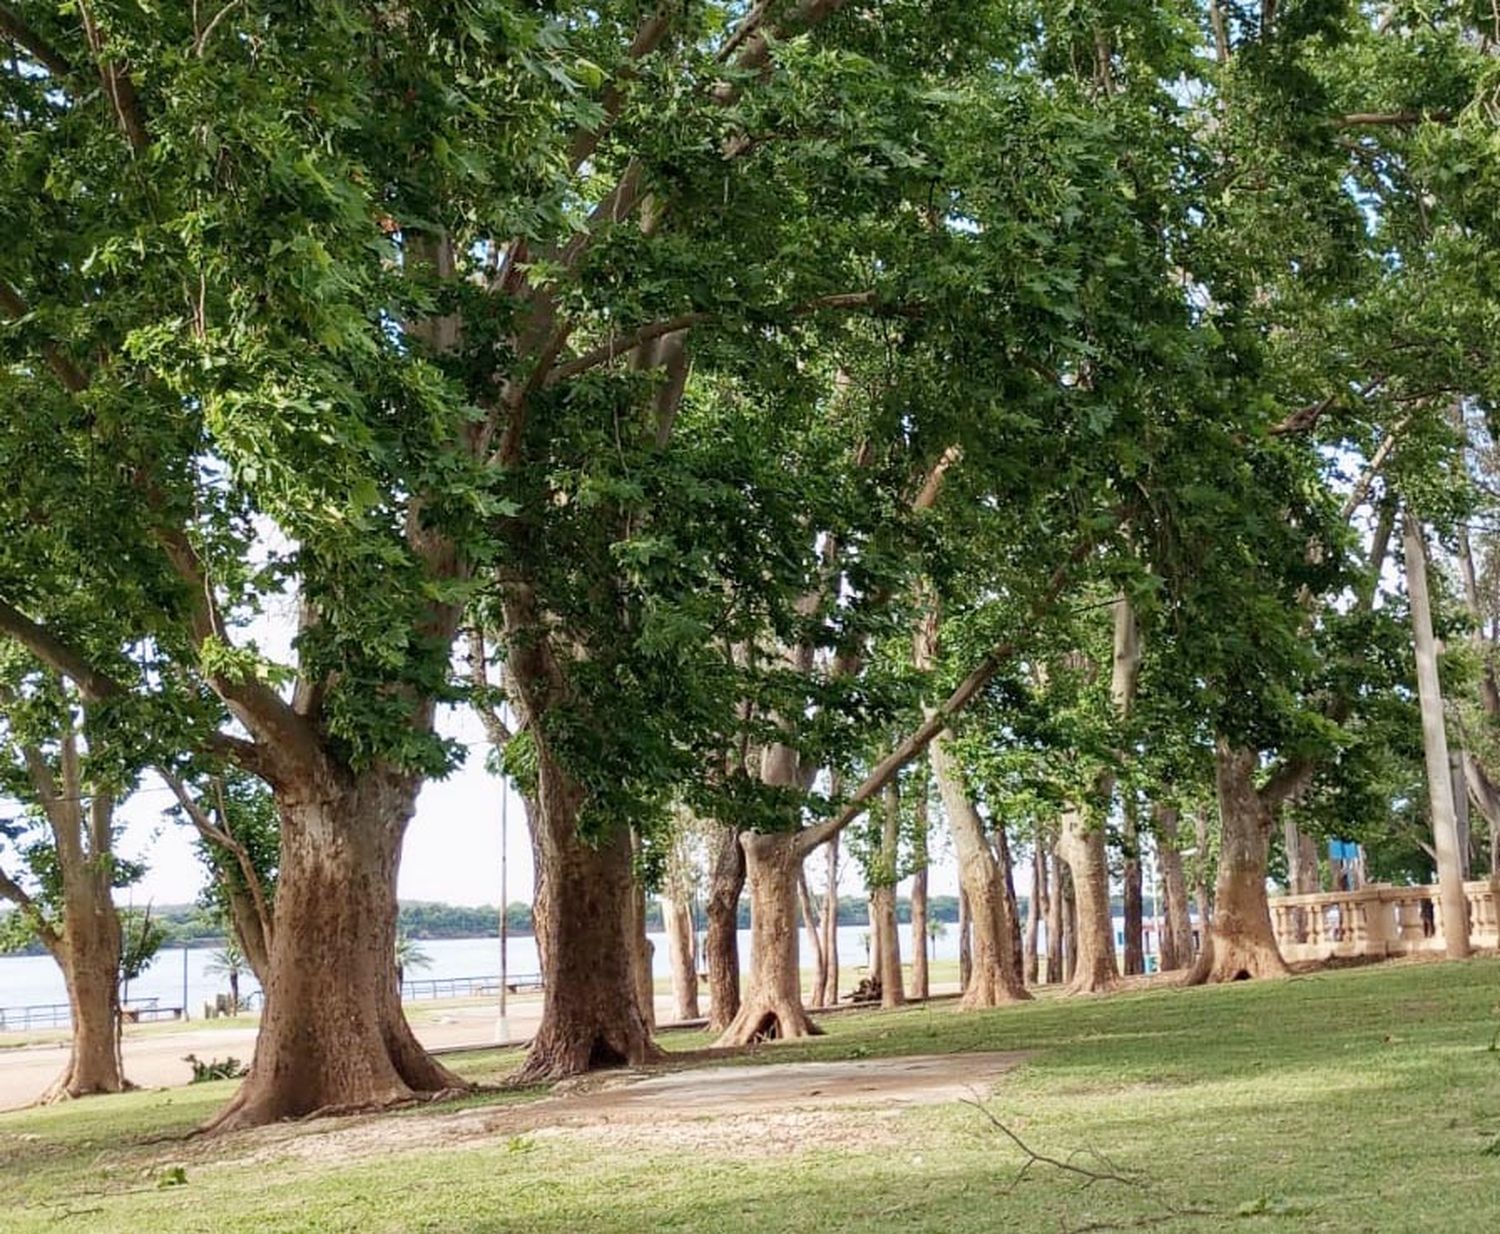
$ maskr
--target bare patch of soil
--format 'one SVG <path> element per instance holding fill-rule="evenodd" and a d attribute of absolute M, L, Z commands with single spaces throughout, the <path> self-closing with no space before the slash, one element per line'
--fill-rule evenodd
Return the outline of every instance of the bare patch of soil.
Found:
<path fill-rule="evenodd" d="M 189 1154 L 236 1165 L 291 1161 L 325 1166 L 391 1154 L 480 1144 L 520 1136 L 608 1143 L 614 1148 L 679 1147 L 744 1157 L 786 1153 L 828 1144 L 876 1146 L 895 1141 L 894 1120 L 902 1109 L 984 1095 L 1002 1075 L 1025 1058 L 1021 1053 L 971 1053 L 846 1061 L 750 1065 L 615 1074 L 602 1082 L 524 1104 L 394 1116 L 367 1116 L 259 1129 L 193 1144 Z M 850 1118 L 852 1108 L 861 1108 L 861 1118 Z"/>

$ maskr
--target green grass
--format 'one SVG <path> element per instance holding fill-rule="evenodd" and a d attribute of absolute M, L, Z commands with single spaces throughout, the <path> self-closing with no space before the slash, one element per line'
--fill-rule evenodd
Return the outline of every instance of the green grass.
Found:
<path fill-rule="evenodd" d="M 287 1160 L 266 1165 L 264 1133 L 211 1149 L 142 1143 L 195 1125 L 227 1097 L 230 1083 L 102 1099 L 0 1117 L 0 1230 L 179 1234 L 469 1232 L 797 1231 L 916 1230 L 951 1233 L 1112 1229 L 1461 1233 L 1492 1229 L 1500 1208 L 1500 1053 L 1493 1048 L 1500 1012 L 1500 961 L 1353 970 L 1208 990 L 1157 990 L 1089 1000 L 1050 999 L 989 1014 L 959 1014 L 950 1006 L 828 1017 L 826 1038 L 757 1050 L 755 1062 L 1021 1048 L 1032 1054 L 987 1097 L 989 1107 L 1039 1151 L 1061 1157 L 1087 1148 L 1150 1180 L 1147 1186 L 1092 1185 L 1039 1165 L 1012 1187 L 1023 1157 L 973 1110 L 959 1104 L 912 1109 L 896 1116 L 894 1142 L 872 1144 L 852 1134 L 879 1120 L 870 1112 L 846 1111 L 853 1147 L 840 1147 L 837 1135 L 738 1154 L 724 1148 L 675 1154 L 636 1132 L 628 1148 L 558 1136 L 495 1135 L 434 1151 L 392 1152 L 329 1164 Z M 459 1066 L 476 1079 L 495 1079 L 518 1055 L 499 1051 L 460 1057 Z M 674 1050 L 702 1046 L 703 1034 L 670 1034 L 663 1041 Z M 527 1093 L 469 1099 L 469 1103 L 525 1100 Z M 263 1159 L 251 1166 L 234 1160 L 253 1145 Z M 186 1182 L 160 1187 L 180 1161 Z M 425 1109 L 386 1117 L 413 1120 L 435 1117 Z"/>

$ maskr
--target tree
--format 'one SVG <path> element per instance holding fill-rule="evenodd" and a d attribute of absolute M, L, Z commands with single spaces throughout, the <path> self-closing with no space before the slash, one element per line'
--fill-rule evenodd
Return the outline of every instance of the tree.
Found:
<path fill-rule="evenodd" d="M 119 1047 L 121 981 L 130 951 L 112 892 L 137 880 L 143 868 L 116 855 L 115 803 L 134 789 L 135 769 L 112 749 L 109 721 L 63 678 L 12 649 L 0 660 L 0 751 L 0 772 L 7 794 L 25 805 L 23 814 L 0 824 L 0 860 L 0 895 L 19 909 L 18 925 L 41 942 L 62 970 L 69 1000 L 71 1044 L 68 1064 L 39 1100 L 45 1102 L 127 1089 Z"/>
<path fill-rule="evenodd" d="M 245 954 L 237 943 L 231 940 L 211 955 L 203 970 L 206 973 L 222 975 L 227 979 L 230 989 L 231 1015 L 238 1015 L 241 1006 L 240 981 L 247 971 L 252 971 Z"/>

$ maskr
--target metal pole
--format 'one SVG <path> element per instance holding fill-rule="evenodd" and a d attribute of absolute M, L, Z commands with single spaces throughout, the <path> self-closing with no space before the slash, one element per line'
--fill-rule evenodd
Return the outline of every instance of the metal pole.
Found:
<path fill-rule="evenodd" d="M 498 1017 L 496 1028 L 496 1042 L 507 1043 L 510 1038 L 508 1019 L 508 861 L 508 788 L 503 775 L 500 782 L 501 789 L 500 879 L 501 891 L 499 916 L 500 970 Z"/>
<path fill-rule="evenodd" d="M 184 1021 L 189 1020 L 188 993 L 188 967 L 189 961 L 188 948 L 184 945 L 182 955 L 183 959 L 182 980 L 182 1016 Z"/>

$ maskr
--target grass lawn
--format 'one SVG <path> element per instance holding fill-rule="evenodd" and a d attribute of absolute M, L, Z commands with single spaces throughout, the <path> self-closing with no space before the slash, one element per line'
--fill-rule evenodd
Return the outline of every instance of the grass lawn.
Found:
<path fill-rule="evenodd" d="M 404 1153 L 391 1130 L 445 1115 L 429 1109 L 385 1116 L 380 1152 L 327 1159 L 277 1154 L 281 1130 L 253 1133 L 210 1147 L 144 1141 L 192 1127 L 228 1096 L 230 1083 L 102 1099 L 0 1116 L 0 1231 L 109 1232 L 515 1232 L 714 1231 L 718 1234 L 883 1230 L 1048 1232 L 1099 1229 L 1422 1232 L 1492 1231 L 1500 1217 L 1500 960 L 1351 970 L 1208 990 L 1160 990 L 1085 1000 L 1048 999 L 991 1013 L 959 1014 L 951 1006 L 828 1017 L 826 1038 L 758 1050 L 756 1061 L 1022 1049 L 1032 1053 L 987 1096 L 989 1108 L 1038 1151 L 1059 1157 L 1092 1149 L 1141 1183 L 1086 1182 L 1041 1164 L 1014 1183 L 1025 1158 L 975 1110 L 957 1103 L 886 1114 L 856 1108 L 838 1112 L 840 1131 L 811 1136 L 746 1124 L 744 1152 L 722 1133 L 715 1147 L 687 1152 L 636 1128 L 600 1132 L 486 1136 Z M 515 1053 L 463 1056 L 458 1066 L 477 1079 L 494 1079 L 515 1062 Z M 671 1049 L 704 1045 L 700 1034 L 669 1034 Z M 472 1098 L 467 1104 L 529 1100 L 528 1093 Z"/>

